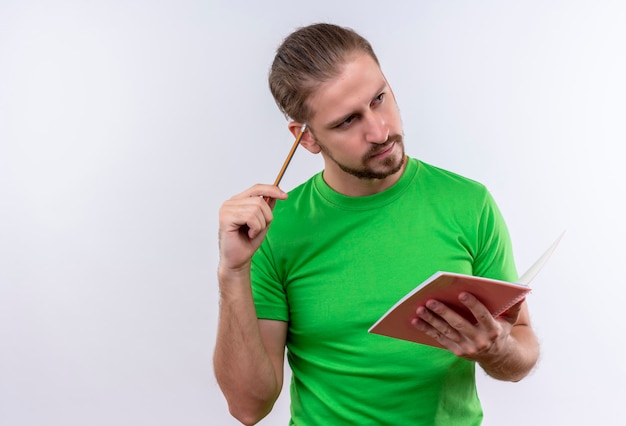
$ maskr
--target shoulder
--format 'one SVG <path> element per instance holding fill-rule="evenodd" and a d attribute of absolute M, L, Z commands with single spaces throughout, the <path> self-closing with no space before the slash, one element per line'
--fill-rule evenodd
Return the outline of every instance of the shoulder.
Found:
<path fill-rule="evenodd" d="M 281 215 L 285 212 L 294 212 L 310 208 L 311 202 L 315 202 L 315 196 L 316 192 L 315 186 L 315 182 L 321 172 L 320 172 L 307 180 L 293 189 L 288 191 L 288 198 L 285 200 L 278 200 L 274 209 L 274 215 Z"/>
<path fill-rule="evenodd" d="M 473 179 L 440 167 L 418 160 L 411 159 L 411 161 L 416 161 L 418 164 L 418 177 L 417 182 L 426 189 L 435 192 L 435 191 L 442 195 L 451 193 L 456 194 L 462 193 L 466 196 L 476 196 L 481 198 L 489 195 L 488 190 L 484 184 Z"/>

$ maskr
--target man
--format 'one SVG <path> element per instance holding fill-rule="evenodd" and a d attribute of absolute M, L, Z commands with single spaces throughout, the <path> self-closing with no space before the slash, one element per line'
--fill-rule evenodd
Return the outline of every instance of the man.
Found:
<path fill-rule="evenodd" d="M 517 279 L 507 227 L 487 190 L 481 184 L 405 156 L 401 121 L 395 97 L 368 42 L 351 30 L 327 24 L 316 24 L 295 31 L 279 47 L 270 74 L 270 88 L 279 107 L 290 118 L 289 129 L 296 136 L 305 122 L 307 126 L 300 144 L 310 152 L 323 155 L 325 170 L 288 194 L 270 185 L 256 185 L 225 202 L 220 210 L 220 315 L 214 361 L 215 372 L 232 414 L 244 424 L 254 424 L 269 413 L 282 388 L 285 347 L 292 372 L 291 395 L 291 425 L 357 424 L 362 425 L 468 425 L 481 424 L 482 412 L 475 389 L 475 363 L 496 379 L 514 381 L 524 378 L 535 365 L 539 351 L 525 301 L 495 320 L 478 300 L 468 293 L 459 296 L 476 318 L 476 323 L 469 322 L 435 299 L 416 311 L 413 326 L 439 340 L 449 351 L 367 333 L 368 328 L 402 296 L 438 269 L 508 280 Z"/>

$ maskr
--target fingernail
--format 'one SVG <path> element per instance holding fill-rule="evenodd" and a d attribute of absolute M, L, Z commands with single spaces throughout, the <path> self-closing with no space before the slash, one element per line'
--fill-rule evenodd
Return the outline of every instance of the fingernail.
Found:
<path fill-rule="evenodd" d="M 431 309 L 435 309 L 439 306 L 438 302 L 434 301 L 435 300 L 431 300 L 426 303 L 426 306 Z"/>

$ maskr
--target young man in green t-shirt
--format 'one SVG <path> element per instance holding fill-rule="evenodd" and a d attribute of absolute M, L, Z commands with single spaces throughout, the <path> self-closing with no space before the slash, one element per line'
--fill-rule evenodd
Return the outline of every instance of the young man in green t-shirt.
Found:
<path fill-rule="evenodd" d="M 291 424 L 481 424 L 482 413 L 475 389 L 474 365 L 479 364 L 489 375 L 500 380 L 517 381 L 526 376 L 534 366 L 540 353 L 525 301 L 517 305 L 504 316 L 495 319 L 473 295 L 461 294 L 460 299 L 476 316 L 476 323 L 467 321 L 441 303 L 432 301 L 416 311 L 412 326 L 438 340 L 448 351 L 369 334 L 366 329 L 400 297 L 438 269 L 515 281 L 516 277 L 509 235 L 498 208 L 483 185 L 405 156 L 401 121 L 395 98 L 369 43 L 353 31 L 333 25 L 315 24 L 292 33 L 279 47 L 270 74 L 270 88 L 279 107 L 290 119 L 289 128 L 295 137 L 306 124 L 301 146 L 324 159 L 325 170 L 288 194 L 271 185 L 256 185 L 225 202 L 220 210 L 220 262 L 219 266 L 220 312 L 214 363 L 216 376 L 233 415 L 245 424 L 254 424 L 269 413 L 282 388 L 285 347 L 292 371 L 291 396 Z"/>

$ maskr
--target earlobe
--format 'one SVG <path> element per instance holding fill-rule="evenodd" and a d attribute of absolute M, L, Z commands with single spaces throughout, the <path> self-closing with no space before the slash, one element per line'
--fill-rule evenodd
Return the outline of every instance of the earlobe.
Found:
<path fill-rule="evenodd" d="M 302 138 L 300 143 L 305 149 L 314 154 L 317 154 L 321 152 L 321 148 L 317 143 L 310 130 L 308 129 L 307 129 L 304 134 Z"/>

